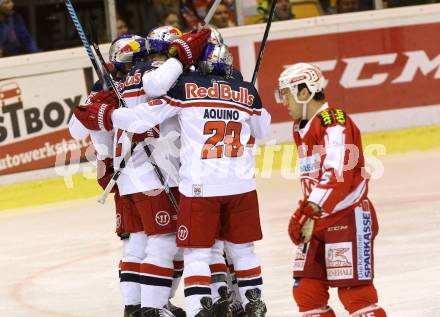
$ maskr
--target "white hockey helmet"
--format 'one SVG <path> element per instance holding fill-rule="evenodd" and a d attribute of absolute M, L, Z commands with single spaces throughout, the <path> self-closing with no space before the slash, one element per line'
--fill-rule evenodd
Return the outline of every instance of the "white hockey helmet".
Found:
<path fill-rule="evenodd" d="M 280 92 L 284 89 L 289 88 L 291 93 L 295 99 L 296 102 L 306 104 L 312 100 L 315 94 L 323 91 L 326 82 L 319 68 L 315 66 L 305 63 L 297 63 L 286 68 L 280 75 L 278 80 L 279 82 L 279 88 Z M 309 90 L 311 94 L 309 99 L 305 101 L 298 101 L 298 86 L 301 84 L 305 84 Z"/>

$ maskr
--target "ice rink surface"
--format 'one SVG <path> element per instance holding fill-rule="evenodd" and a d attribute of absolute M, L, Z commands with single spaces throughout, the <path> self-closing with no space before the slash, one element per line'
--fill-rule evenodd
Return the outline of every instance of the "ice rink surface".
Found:
<path fill-rule="evenodd" d="M 38 317 L 49 316 L 72 317 L 122 317 L 122 307 L 118 285 L 117 270 L 121 245 L 114 233 L 114 212 L 110 201 L 103 207 L 93 199 L 66 202 L 29 209 L 0 213 L 0 272 L 0 317 Z M 384 177 L 370 182 L 370 196 L 379 215 L 380 231 L 376 243 L 376 286 L 379 292 L 380 302 L 390 317 L 415 317 L 440 316 L 440 150 L 430 152 L 382 157 L 385 168 Z M 300 197 L 298 181 L 283 179 L 278 171 L 268 179 L 259 179 L 258 186 L 264 236 L 264 240 L 258 243 L 257 251 L 261 258 L 269 317 L 284 316 L 300 316 L 291 297 L 291 270 L 294 247 L 289 240 L 286 229 L 290 215 Z M 332 291 L 331 304 L 338 316 L 348 316 L 337 300 L 336 293 Z M 183 301 L 182 288 L 180 288 L 175 303 L 181 305 Z"/>

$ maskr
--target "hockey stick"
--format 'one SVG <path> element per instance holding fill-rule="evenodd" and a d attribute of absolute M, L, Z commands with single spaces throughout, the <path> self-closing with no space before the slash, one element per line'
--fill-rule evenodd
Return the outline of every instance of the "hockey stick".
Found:
<path fill-rule="evenodd" d="M 306 253 L 308 244 L 312 238 L 315 221 L 316 220 L 310 219 L 308 219 L 303 226 L 303 227 L 301 230 L 301 238 L 303 239 L 304 243 L 302 252 L 305 253 Z"/>
<path fill-rule="evenodd" d="M 106 74 L 103 74 L 97 63 L 96 57 L 95 56 L 90 45 L 90 43 L 85 33 L 74 8 L 70 0 L 66 0 L 65 3 L 66 7 L 86 51 L 98 76 L 99 80 L 103 83 L 104 90 L 108 90 L 108 87 L 112 87 L 123 106 L 125 102 L 120 94 L 113 81 L 107 67 L 106 70 Z M 122 170 L 118 170 L 113 176 L 106 188 L 103 195 L 98 201 L 103 204 L 106 198 L 115 184 L 117 179 L 120 175 Z M 123 159 L 121 163 L 121 167 L 125 167 L 126 163 L 130 157 L 135 145 L 133 145 L 131 150 L 127 152 Z"/>
<path fill-rule="evenodd" d="M 253 74 L 251 83 L 255 85 L 255 84 L 260 67 L 262 59 L 267 42 L 267 40 L 273 19 L 275 11 L 275 8 L 277 0 L 272 0 L 272 3 L 269 15 L 269 19 L 268 19 L 263 37 L 263 39 L 261 43 L 258 57 Z"/>
<path fill-rule="evenodd" d="M 162 172 L 156 163 L 152 155 L 152 153 L 148 145 L 143 142 L 143 146 L 144 150 L 147 155 L 152 166 L 171 203 L 176 211 L 178 210 L 178 206 L 177 202 L 168 185 Z M 116 183 L 117 180 L 125 167 L 127 162 L 135 148 L 138 143 L 132 143 L 131 149 L 126 154 L 121 162 L 119 169 L 114 173 L 111 180 L 106 187 L 98 202 L 104 204 L 107 197 L 110 192 Z M 112 89 L 115 91 L 117 97 L 120 101 L 122 107 L 127 107 L 127 104 L 118 90 L 106 63 L 102 55 L 98 44 L 94 42 L 91 42 L 97 56 L 103 68 L 109 77 Z M 130 137 L 133 134 L 126 134 Z"/>
<path fill-rule="evenodd" d="M 103 85 L 104 89 L 107 90 L 108 88 L 108 83 L 104 79 L 102 72 L 97 63 L 96 58 L 94 55 L 91 47 L 74 8 L 70 0 L 65 0 L 65 4 L 68 12 L 76 29 L 84 47 L 94 68 L 99 80 Z"/>
<path fill-rule="evenodd" d="M 148 145 L 144 144 L 144 149 L 161 183 L 164 188 L 169 199 L 176 211 L 178 210 L 178 206 L 174 196 L 171 192 L 169 187 L 166 183 L 165 179 L 162 172 L 155 162 L 151 152 Z M 104 204 L 107 197 L 114 186 L 122 171 L 125 166 L 125 158 L 129 159 L 128 151 L 122 162 L 119 169 L 115 172 L 100 198 L 99 198 L 98 202 Z M 204 19 L 204 25 L 209 24 L 219 5 L 222 0 L 215 0 Z M 101 63 L 108 74 L 109 74 L 108 69 L 103 58 L 98 46 L 95 40 L 92 44 L 95 51 Z M 125 101 L 122 99 L 123 103 L 122 106 L 126 107 Z M 134 150 L 133 144 L 130 152 Z M 117 93 L 119 91 L 115 90 Z"/>
<path fill-rule="evenodd" d="M 74 8 L 70 0 L 65 0 L 66 7 L 84 46 L 95 70 L 98 76 L 102 81 L 104 85 L 107 84 L 115 93 L 120 102 L 122 107 L 127 107 L 125 100 L 122 97 L 103 58 L 98 45 L 94 43 L 95 52 L 100 60 L 101 65 L 105 71 L 104 75 L 96 62 L 96 59 L 86 35 L 84 31 Z M 130 157 L 137 143 L 133 143 L 130 150 L 126 153 L 118 171 L 115 172 L 105 190 L 103 194 L 98 201 L 103 204 L 105 202 L 106 198 L 114 186 L 116 182 L 126 165 L 126 163 Z M 170 201 L 177 212 L 178 205 L 168 186 L 162 173 L 151 157 L 151 151 L 146 143 L 144 149 L 147 155 L 151 159 L 150 161 L 170 200 Z"/>
<path fill-rule="evenodd" d="M 215 12 L 221 1 L 222 0 L 215 0 L 213 4 L 206 15 L 204 19 L 204 25 L 205 25 L 209 24 L 212 18 L 215 13 Z"/>

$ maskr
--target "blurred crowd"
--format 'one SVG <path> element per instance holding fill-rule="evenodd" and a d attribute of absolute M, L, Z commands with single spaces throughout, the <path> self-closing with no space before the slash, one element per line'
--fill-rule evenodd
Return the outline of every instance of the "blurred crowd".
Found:
<path fill-rule="evenodd" d="M 305 18 L 320 15 L 346 13 L 367 10 L 374 10 L 379 3 L 379 8 L 388 8 L 433 3 L 440 3 L 440 0 L 384 0 L 380 1 L 372 0 L 277 0 L 274 20 L 276 21 Z M 211 4 L 211 0 L 143 0 L 151 11 L 145 20 L 150 21 L 149 28 L 165 25 L 172 25 L 184 31 L 190 30 L 201 24 Z M 35 34 L 31 34 L 27 20 L 14 10 L 14 0 L 0 0 L 0 57 L 12 56 L 22 54 L 33 53 L 41 51 L 35 40 Z M 256 23 L 263 23 L 267 21 L 272 0 L 222 0 L 210 23 L 217 28 L 223 28 Z M 129 14 L 124 13 L 123 7 L 129 1 L 119 1 L 118 5 L 117 28 L 118 35 L 131 32 L 141 34 L 130 22 Z M 66 41 L 50 47 L 41 42 L 44 38 L 37 41 L 44 50 L 65 48 L 80 44 L 76 40 L 71 43 Z M 105 34 L 101 41 L 110 41 L 109 36 Z M 81 0 L 77 0 L 75 4 L 81 8 Z M 101 3 L 101 15 L 104 14 L 104 7 Z M 87 0 L 86 5 L 94 0 Z M 58 9 L 63 10 L 60 4 Z"/>

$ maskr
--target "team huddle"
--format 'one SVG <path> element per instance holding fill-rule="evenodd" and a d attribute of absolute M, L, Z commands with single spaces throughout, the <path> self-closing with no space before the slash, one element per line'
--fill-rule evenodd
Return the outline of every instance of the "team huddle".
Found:
<path fill-rule="evenodd" d="M 264 107 L 254 85 L 244 80 L 239 71 L 233 68 L 232 57 L 218 30 L 205 28 L 185 34 L 169 25 L 152 30 L 145 39 L 135 35 L 123 35 L 113 41 L 110 48 L 110 59 L 123 103 L 113 91 L 107 91 L 100 81 L 96 83 L 85 104 L 75 108 L 68 128 L 75 140 L 90 136 L 97 153 L 99 183 L 104 189 L 115 180 L 114 194 L 118 234 L 123 240 L 123 252 L 120 267 L 120 283 L 124 306 L 124 317 L 177 316 L 202 317 L 265 316 L 267 312 L 264 295 L 260 261 L 255 252 L 254 243 L 262 238 L 255 178 L 254 141 L 268 135 L 271 117 Z M 364 166 L 359 130 L 343 110 L 328 106 L 323 93 L 324 79 L 318 68 L 300 62 L 288 68 L 279 76 L 280 93 L 294 121 L 293 136 L 298 149 L 301 180 L 304 196 L 289 223 L 289 235 L 298 248 L 295 264 L 293 296 L 303 317 L 334 317 L 335 313 L 328 305 L 328 287 L 338 287 L 338 294 L 346 310 L 354 317 L 385 317 L 385 311 L 377 305 L 377 294 L 373 284 L 373 242 L 378 230 L 374 208 L 367 196 L 367 179 L 362 173 Z M 185 311 L 171 303 L 182 276 L 185 299 Z M 354 144 L 360 151 L 357 162 L 349 171 L 344 168 L 349 158 L 348 144 Z"/>
<path fill-rule="evenodd" d="M 118 232 L 124 239 L 123 255 L 120 267 L 120 278 L 126 316 L 184 316 L 185 312 L 170 303 L 183 272 L 186 309 L 186 316 L 264 316 L 267 308 L 264 304 L 260 263 L 254 251 L 253 242 L 262 238 L 254 174 L 254 160 L 252 149 L 254 139 L 264 137 L 270 126 L 270 115 L 262 106 L 258 93 L 252 84 L 244 81 L 239 72 L 233 69 L 232 58 L 219 33 L 209 28 L 183 35 L 176 28 L 165 26 L 151 31 L 146 39 L 136 36 L 121 36 L 114 40 L 110 49 L 110 59 L 115 68 L 115 76 L 119 81 L 119 89 L 128 107 L 122 109 L 114 93 L 102 90 L 97 82 L 85 105 L 76 108 L 69 126 L 74 138 L 83 138 L 89 133 L 97 151 L 98 167 L 98 180 L 104 188 L 122 161 L 125 166 L 117 181 L 115 192 Z M 170 190 L 167 194 L 152 165 L 157 163 Z M 178 203 L 178 211 L 169 199 L 171 194 Z M 151 157 L 146 154 L 144 145 L 151 149 Z M 169 58 L 172 52 L 177 56 Z"/>

